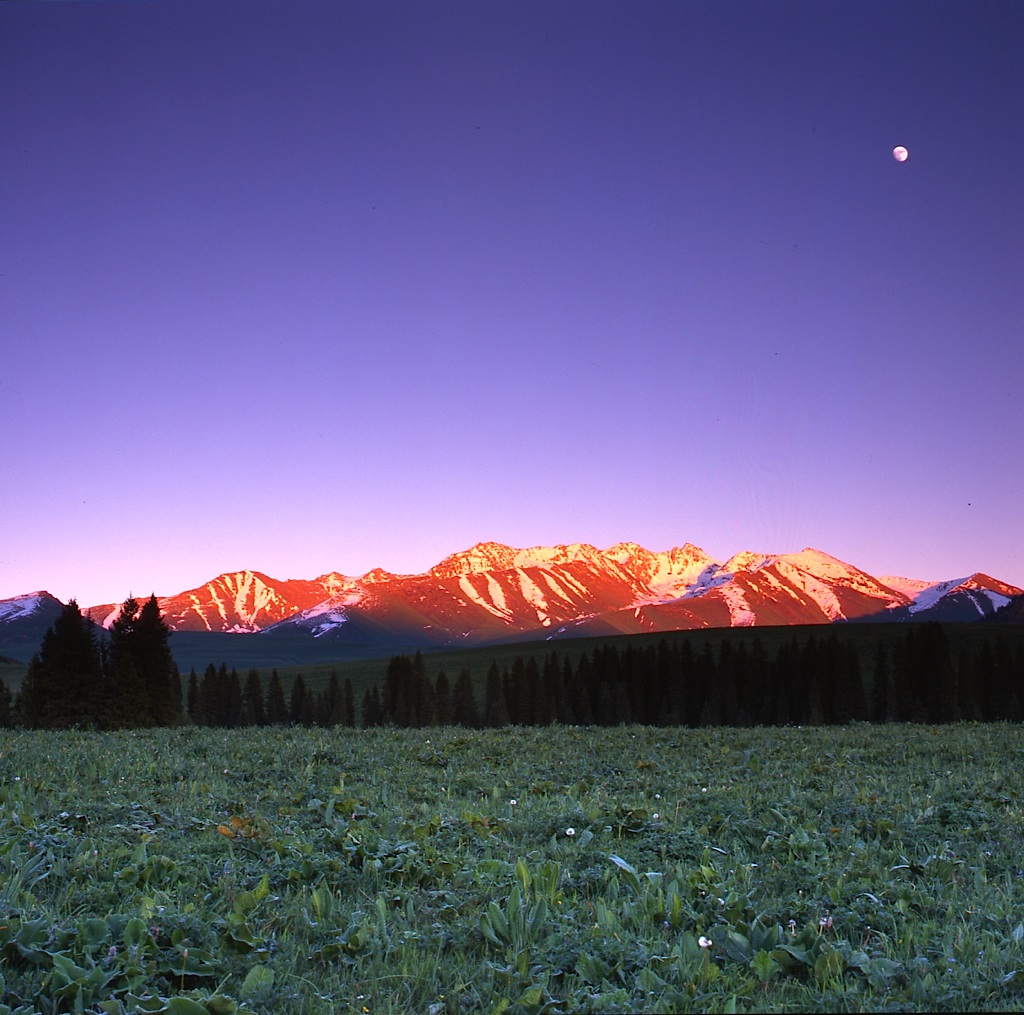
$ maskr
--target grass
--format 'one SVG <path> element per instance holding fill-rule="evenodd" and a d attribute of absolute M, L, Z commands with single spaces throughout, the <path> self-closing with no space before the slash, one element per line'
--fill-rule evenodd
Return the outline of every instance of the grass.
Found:
<path fill-rule="evenodd" d="M 0 1012 L 345 1013 L 797 1011 L 1024 1010 L 1024 729 L 1009 724 L 781 729 L 524 728 L 500 730 L 166 730 L 107 733 L 3 731 L 0 745 Z"/>

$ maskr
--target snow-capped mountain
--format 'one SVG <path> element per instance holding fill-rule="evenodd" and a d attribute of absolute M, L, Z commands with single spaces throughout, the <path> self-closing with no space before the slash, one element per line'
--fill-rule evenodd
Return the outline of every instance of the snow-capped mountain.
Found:
<path fill-rule="evenodd" d="M 489 641 L 663 631 L 709 627 L 806 624 L 866 620 L 975 619 L 1009 600 L 1015 588 L 982 575 L 940 583 L 876 578 L 818 549 L 780 555 L 741 552 L 722 563 L 692 544 L 656 553 L 632 543 L 621 543 L 601 551 L 588 543 L 519 549 L 495 543 L 483 543 L 448 557 L 424 574 L 396 576 L 380 571 L 349 582 L 333 596 L 269 628 L 268 634 L 305 630 L 317 637 L 427 644 L 468 644 Z"/>
<path fill-rule="evenodd" d="M 166 623 L 173 630 L 249 633 L 261 630 L 333 595 L 352 581 L 333 572 L 312 580 L 275 580 L 259 572 L 247 570 L 220 575 L 198 588 L 169 597 L 157 598 Z M 106 628 L 116 619 L 121 604 L 107 604 L 92 608 L 91 613 Z"/>
<path fill-rule="evenodd" d="M 900 614 L 896 619 L 924 619 L 942 621 L 955 621 L 988 617 L 1006 605 L 1020 593 L 1017 588 L 980 573 L 976 573 L 968 577 L 930 584 L 897 578 L 881 579 L 894 584 L 889 587 L 899 587 L 911 600 L 906 608 L 906 615 Z"/>
<path fill-rule="evenodd" d="M 0 601 L 0 655 L 27 662 L 37 650 L 45 634 L 52 627 L 64 605 L 55 597 L 44 591 L 38 591 Z"/>
<path fill-rule="evenodd" d="M 332 571 L 314 579 L 276 580 L 256 571 L 229 572 L 189 591 L 157 600 L 171 630 L 304 635 L 358 645 L 443 645 L 736 626 L 818 624 L 847 621 L 976 620 L 991 614 L 1023 591 L 980 573 L 939 583 L 870 574 L 814 548 L 781 555 L 742 551 L 721 562 L 690 543 L 657 553 L 633 543 L 620 543 L 603 550 L 586 543 L 520 549 L 487 541 L 451 555 L 423 574 L 397 575 L 378 568 L 354 579 Z M 14 642 L 35 647 L 61 607 L 47 592 L 0 601 L 0 654 Z M 117 614 L 118 604 L 88 609 L 92 617 L 108 627 Z"/>

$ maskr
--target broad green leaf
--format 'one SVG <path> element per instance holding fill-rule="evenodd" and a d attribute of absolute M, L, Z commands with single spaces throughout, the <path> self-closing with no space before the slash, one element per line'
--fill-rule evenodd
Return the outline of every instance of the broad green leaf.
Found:
<path fill-rule="evenodd" d="M 265 966 L 255 965 L 249 971 L 244 980 L 240 991 L 242 999 L 246 1000 L 254 994 L 267 990 L 273 986 L 274 980 L 274 971 Z"/>
<path fill-rule="evenodd" d="M 525 863 L 521 859 L 517 861 L 515 868 L 515 876 L 524 893 L 528 892 L 531 884 L 531 875 Z"/>

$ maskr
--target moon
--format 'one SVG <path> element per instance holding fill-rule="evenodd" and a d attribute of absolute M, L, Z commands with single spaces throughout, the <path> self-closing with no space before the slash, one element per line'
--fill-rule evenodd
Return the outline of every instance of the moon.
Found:
<path fill-rule="evenodd" d="M 905 162 L 907 159 L 909 154 L 907 148 L 903 146 L 897 146 L 892 151 L 893 158 L 898 162 Z"/>

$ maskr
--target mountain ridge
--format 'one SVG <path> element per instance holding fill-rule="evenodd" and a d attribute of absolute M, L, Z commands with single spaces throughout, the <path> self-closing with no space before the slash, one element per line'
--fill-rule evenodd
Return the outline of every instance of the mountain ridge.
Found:
<path fill-rule="evenodd" d="M 721 562 L 691 542 L 663 551 L 651 551 L 633 542 L 620 542 L 602 550 L 587 542 L 518 548 L 495 542 L 483 542 L 449 555 L 422 574 L 400 575 L 376 568 L 356 578 L 332 570 L 312 579 L 275 579 L 255 569 L 224 573 L 196 588 L 157 599 L 171 631 L 307 636 L 351 644 L 464 645 L 511 640 L 639 633 L 713 627 L 810 624 L 878 620 L 975 620 L 987 617 L 1019 595 L 1022 590 L 980 572 L 935 583 L 891 576 L 876 577 L 813 546 L 794 553 L 770 554 L 742 550 Z M 39 627 L 61 604 L 47 593 L 37 592 L 0 601 L 0 646 L 31 643 Z M 116 617 L 120 603 L 82 608 L 97 622 L 108 627 Z"/>

